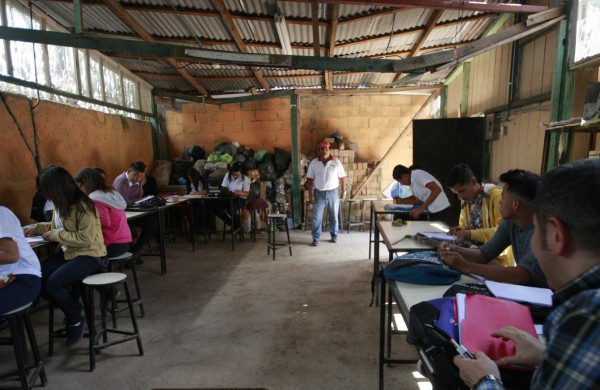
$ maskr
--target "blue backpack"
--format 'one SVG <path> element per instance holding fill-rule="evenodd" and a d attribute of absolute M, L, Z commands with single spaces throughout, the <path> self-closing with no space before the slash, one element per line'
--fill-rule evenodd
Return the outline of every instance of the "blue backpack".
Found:
<path fill-rule="evenodd" d="M 459 279 L 461 274 L 459 271 L 452 269 L 445 265 L 441 259 L 437 257 L 437 252 L 433 251 L 417 251 L 396 257 L 384 270 L 384 276 L 389 279 L 407 283 L 426 285 L 451 285 Z"/>

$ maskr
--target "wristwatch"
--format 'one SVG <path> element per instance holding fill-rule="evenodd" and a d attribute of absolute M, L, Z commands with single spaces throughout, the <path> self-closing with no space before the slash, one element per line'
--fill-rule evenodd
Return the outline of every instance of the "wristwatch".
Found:
<path fill-rule="evenodd" d="M 480 379 L 475 386 L 475 388 L 482 382 L 487 380 L 499 383 L 501 385 L 503 385 L 502 380 L 498 378 L 495 376 L 491 374 L 488 374 Z"/>

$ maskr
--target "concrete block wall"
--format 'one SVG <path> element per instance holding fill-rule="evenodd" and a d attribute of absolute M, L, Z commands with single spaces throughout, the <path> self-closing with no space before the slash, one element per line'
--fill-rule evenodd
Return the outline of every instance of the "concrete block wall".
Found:
<path fill-rule="evenodd" d="M 336 133 L 343 135 L 346 149 L 353 145 L 356 150 L 356 158 L 374 165 L 381 160 L 401 133 L 408 127 L 408 129 L 397 146 L 391 151 L 382 168 L 383 188 L 387 187 L 392 180 L 392 170 L 395 165 L 402 164 L 408 166 L 412 164 L 412 130 L 410 126 L 412 119 L 429 97 L 422 95 L 400 95 L 382 94 L 374 95 L 363 94 L 359 95 L 299 95 L 299 110 L 301 141 L 301 151 L 311 157 L 316 155 L 318 142 Z"/>
<path fill-rule="evenodd" d="M 166 111 L 168 152 L 170 159 L 181 156 L 186 147 L 197 144 L 203 147 L 207 153 L 211 153 L 217 145 L 223 142 L 236 141 L 255 150 L 265 149 L 271 153 L 276 146 L 291 151 L 291 115 L 289 98 L 275 98 L 266 100 L 217 105 L 209 104 L 183 104 L 180 112 L 174 111 Z"/>

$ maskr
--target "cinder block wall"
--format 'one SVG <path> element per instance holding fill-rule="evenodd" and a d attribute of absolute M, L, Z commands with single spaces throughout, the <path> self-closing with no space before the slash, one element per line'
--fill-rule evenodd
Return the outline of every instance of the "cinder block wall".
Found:
<path fill-rule="evenodd" d="M 289 98 L 276 98 L 268 100 L 219 105 L 203 104 L 184 104 L 179 112 L 169 110 L 166 114 L 168 149 L 170 158 L 180 157 L 186 147 L 196 144 L 201 145 L 210 154 L 219 143 L 236 141 L 255 150 L 265 149 L 272 153 L 275 146 L 291 151 L 291 115 Z"/>
<path fill-rule="evenodd" d="M 299 103 L 300 111 L 301 149 L 306 155 L 316 156 L 316 146 L 320 140 L 336 133 L 343 135 L 346 149 L 353 145 L 355 152 L 355 162 L 367 162 L 371 170 L 382 159 L 389 150 L 389 156 L 382 165 L 378 184 L 369 183 L 364 187 L 368 192 L 358 195 L 374 196 L 373 191 L 386 188 L 392 181 L 392 170 L 395 165 L 400 164 L 408 166 L 412 164 L 412 129 L 411 122 L 414 116 L 425 103 L 428 97 L 423 95 L 380 95 L 312 95 L 300 96 Z M 392 145 L 408 125 L 408 129 L 404 134 L 397 146 L 390 151 Z M 358 174 L 362 176 L 367 175 L 366 168 L 361 165 Z M 424 114 L 429 115 L 428 109 L 424 109 Z M 376 180 L 376 175 L 371 180 Z"/>
<path fill-rule="evenodd" d="M 412 119 L 427 100 L 428 96 L 422 95 L 299 95 L 299 111 L 300 151 L 310 159 L 316 156 L 318 142 L 336 133 L 343 135 L 347 150 L 352 144 L 354 150 L 339 151 L 343 163 L 347 164 L 349 190 L 353 189 L 352 195 L 359 199 L 376 198 L 392 181 L 392 169 L 396 164 L 412 165 Z M 193 103 L 183 105 L 180 111 L 167 111 L 166 115 L 169 158 L 179 157 L 188 145 L 199 144 L 209 153 L 221 142 L 235 141 L 255 149 L 265 149 L 272 152 L 275 146 L 291 150 L 291 110 L 289 98 L 275 98 L 267 100 L 220 105 Z M 355 194 L 359 185 L 374 169 L 377 163 L 389 152 L 389 156 L 359 193 Z M 390 152 L 390 147 L 404 131 L 401 141 Z M 420 118 L 429 118 L 429 111 L 427 107 Z M 356 205 L 353 214 L 359 212 Z M 364 215 L 369 216 L 367 206 Z"/>

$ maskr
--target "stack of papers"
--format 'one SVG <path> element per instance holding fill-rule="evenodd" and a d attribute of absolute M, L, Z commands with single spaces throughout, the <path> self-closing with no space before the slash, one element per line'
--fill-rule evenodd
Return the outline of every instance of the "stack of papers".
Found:
<path fill-rule="evenodd" d="M 530 303 L 542 306 L 551 307 L 552 305 L 552 298 L 553 292 L 547 288 L 541 288 L 518 285 L 497 282 L 486 280 L 485 284 L 495 297 L 513 301 Z"/>
<path fill-rule="evenodd" d="M 430 239 L 434 239 L 442 241 L 453 242 L 458 240 L 458 237 L 453 235 L 449 235 L 445 233 L 435 232 L 420 232 L 418 233 Z"/>

